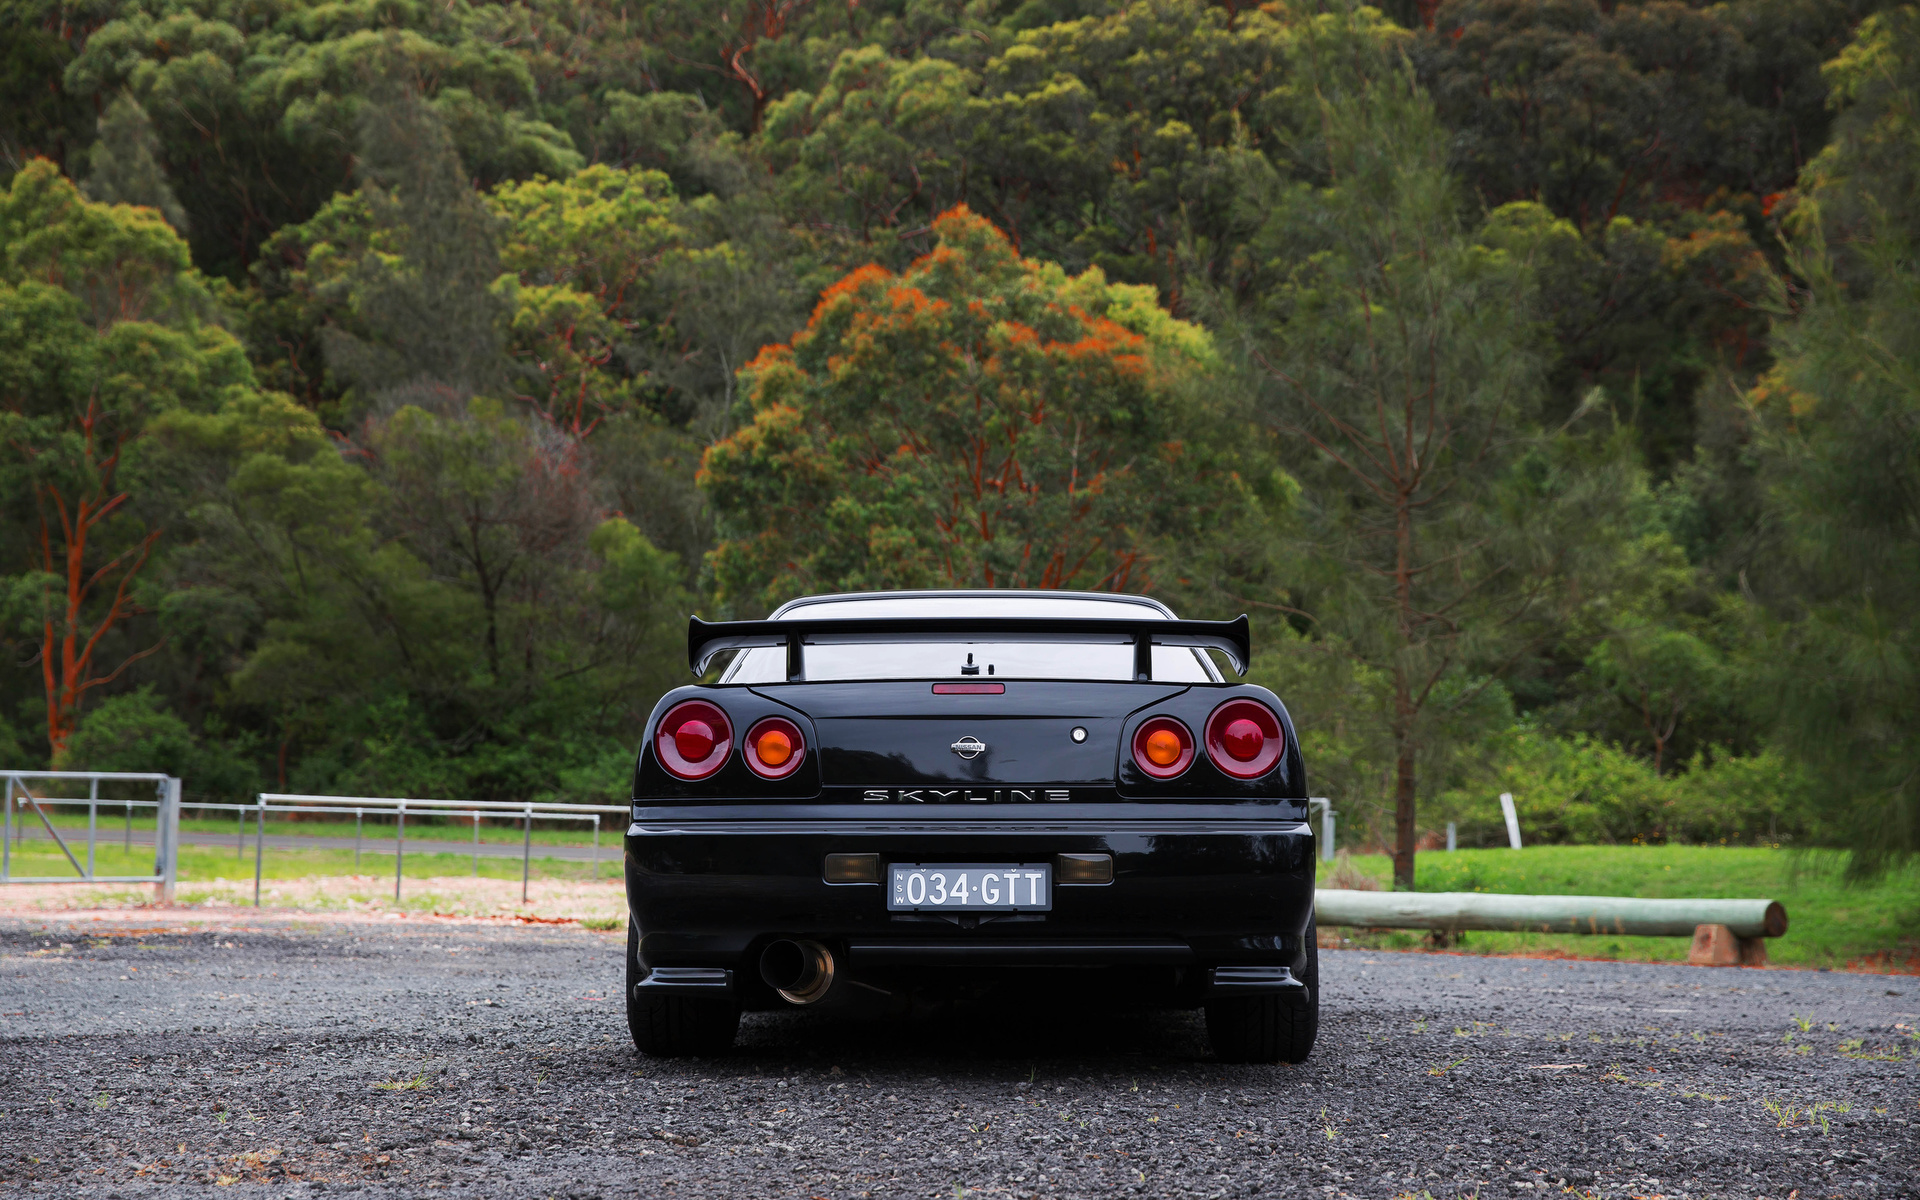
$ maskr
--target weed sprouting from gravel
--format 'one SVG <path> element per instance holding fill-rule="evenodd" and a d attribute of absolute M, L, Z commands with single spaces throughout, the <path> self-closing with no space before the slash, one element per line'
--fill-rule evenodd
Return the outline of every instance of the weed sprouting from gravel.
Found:
<path fill-rule="evenodd" d="M 1805 1105 L 1789 1100 L 1764 1097 L 1761 1101 L 1763 1107 L 1776 1121 L 1776 1127 L 1784 1129 L 1807 1123 L 1817 1124 L 1823 1135 L 1831 1136 L 1829 1113 L 1844 1114 L 1852 1110 L 1851 1103 L 1843 1101 L 1815 1101 Z"/>
<path fill-rule="evenodd" d="M 1443 1077 L 1454 1068 L 1466 1062 L 1467 1057 L 1461 1057 L 1437 1064 L 1428 1068 L 1427 1074 L 1436 1077 Z"/>
<path fill-rule="evenodd" d="M 1838 1052 L 1844 1057 L 1868 1061 L 1901 1061 L 1902 1056 L 1897 1048 L 1891 1047 L 1883 1050 L 1865 1047 L 1865 1038 L 1854 1038 L 1840 1043 Z"/>

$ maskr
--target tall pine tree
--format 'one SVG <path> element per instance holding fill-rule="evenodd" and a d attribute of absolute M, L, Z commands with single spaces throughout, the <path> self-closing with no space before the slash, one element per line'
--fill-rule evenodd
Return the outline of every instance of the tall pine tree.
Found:
<path fill-rule="evenodd" d="M 1773 496 L 1784 552 L 1780 565 L 1786 628 L 1774 694 L 1785 742 L 1824 780 L 1833 815 L 1855 849 L 1854 868 L 1866 874 L 1920 850 L 1920 9 L 1906 7 L 1869 18 L 1850 47 L 1826 67 L 1838 115 L 1834 140 L 1802 176 L 1802 201 L 1792 220 L 1794 267 L 1807 288 L 1799 314 L 1779 327 L 1780 363 L 1759 388 L 1758 405 L 1773 427 Z"/>

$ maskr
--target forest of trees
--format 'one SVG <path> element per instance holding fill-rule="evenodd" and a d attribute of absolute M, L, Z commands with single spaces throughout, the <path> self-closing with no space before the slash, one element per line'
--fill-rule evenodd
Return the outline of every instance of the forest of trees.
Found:
<path fill-rule="evenodd" d="M 1316 793 L 1335 797 L 1352 837 L 1396 847 L 1406 881 L 1416 838 L 1454 820 L 1469 844 L 1498 829 L 1497 792 L 1514 791 L 1534 839 L 1847 844 L 1867 872 L 1920 846 L 1920 10 L 1868 0 L 1392 0 L 1381 10 L 1333 0 L 648 0 L 0 0 L 0 761 L 176 772 L 198 797 L 271 790 L 587 800 L 624 796 L 638 730 L 658 693 L 683 679 L 685 616 L 750 617 L 805 591 L 990 585 L 1148 591 L 1193 617 L 1255 616 L 1258 679 L 1279 691 L 1298 721 Z"/>

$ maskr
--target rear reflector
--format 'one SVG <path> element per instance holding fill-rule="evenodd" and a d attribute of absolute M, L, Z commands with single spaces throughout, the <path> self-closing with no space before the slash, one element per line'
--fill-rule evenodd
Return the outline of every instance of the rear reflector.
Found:
<path fill-rule="evenodd" d="M 1113 858 L 1106 854 L 1062 854 L 1057 857 L 1057 881 L 1062 884 L 1104 884 L 1113 882 Z"/>
<path fill-rule="evenodd" d="M 832 853 L 825 856 L 823 879 L 829 883 L 877 883 L 879 879 L 879 855 L 872 854 Z"/>
<path fill-rule="evenodd" d="M 932 694 L 943 695 L 966 694 L 1004 694 L 1005 686 L 1001 683 L 936 683 L 932 685 Z"/>

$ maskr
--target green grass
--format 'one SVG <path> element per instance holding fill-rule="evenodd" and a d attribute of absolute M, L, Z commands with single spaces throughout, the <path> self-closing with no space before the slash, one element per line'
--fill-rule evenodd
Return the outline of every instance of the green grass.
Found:
<path fill-rule="evenodd" d="M 1769 959 L 1779 965 L 1825 967 L 1868 964 L 1920 971 L 1920 863 L 1861 886 L 1844 881 L 1845 857 L 1834 852 L 1718 847 L 1541 846 L 1517 852 L 1501 849 L 1422 853 L 1416 862 L 1418 890 L 1665 897 L 1762 897 L 1780 900 L 1790 915 L 1789 933 L 1769 942 Z M 1455 948 L 1466 953 L 1559 955 L 1653 961 L 1685 960 L 1687 939 L 1471 932 Z M 284 879 L 356 874 L 392 878 L 391 838 L 382 839 L 371 824 L 357 871 L 352 850 L 267 850 L 262 877 Z M 182 846 L 179 871 L 182 881 L 252 879 L 252 844 L 241 857 L 232 848 Z M 538 847 L 586 844 L 591 839 L 566 830 L 536 830 L 533 878 L 584 881 L 590 865 L 536 856 Z M 151 849 L 121 850 L 104 812 L 95 865 L 100 875 L 146 873 L 153 866 Z M 72 868 L 50 843 L 36 841 L 14 846 L 13 875 L 68 876 Z M 407 853 L 407 878 L 470 875 L 473 861 L 468 855 Z M 1421 933 L 1341 931 L 1361 946 L 1410 949 L 1426 944 Z M 618 878 L 620 838 L 603 827 L 599 879 Z M 517 879 L 522 867 L 516 858 L 482 858 L 478 872 L 484 878 Z M 427 839 L 470 838 L 471 826 L 417 825 L 409 821 L 409 835 Z M 341 835 L 337 823 L 269 822 L 267 832 Z M 1387 856 L 1354 856 L 1353 866 L 1385 884 L 1392 872 Z M 519 830 L 482 827 L 486 842 L 519 844 Z M 186 825 L 231 833 L 231 823 L 207 821 Z"/>
<path fill-rule="evenodd" d="M 1769 960 L 1775 964 L 1808 967 L 1842 967 L 1878 958 L 1881 969 L 1920 970 L 1920 862 L 1865 885 L 1845 881 L 1846 857 L 1839 852 L 1703 846 L 1539 846 L 1521 850 L 1491 849 L 1420 853 L 1415 864 L 1418 891 L 1482 891 L 1496 893 L 1776 899 L 1786 908 L 1791 926 L 1786 936 L 1768 940 Z M 1546 954 L 1656 961 L 1685 960 L 1689 944 L 1684 938 L 1470 932 L 1455 948 L 1473 954 Z M 1394 949 L 1424 944 L 1423 934 L 1393 932 L 1360 935 L 1355 943 Z M 1388 885 L 1392 861 L 1382 854 L 1353 857 L 1353 866 Z"/>
<path fill-rule="evenodd" d="M 316 876 L 366 875 L 391 879 L 394 872 L 394 854 L 363 851 L 357 871 L 352 850 L 283 850 L 269 847 L 262 863 L 263 879 L 298 879 Z M 254 871 L 253 848 L 250 842 L 243 858 L 228 847 L 181 846 L 178 878 L 183 882 L 214 880 L 252 880 Z M 10 870 L 13 876 L 75 877 L 71 864 L 49 843 L 43 841 L 14 845 Z M 95 873 L 102 876 L 148 874 L 154 867 L 151 847 L 123 850 L 118 843 L 96 845 Z M 461 854 L 428 854 L 406 853 L 405 878 L 472 875 L 474 858 Z M 540 879 L 587 880 L 592 864 L 540 857 L 537 852 L 531 863 L 530 876 Z M 484 878 L 520 879 L 522 868 L 520 858 L 480 858 L 479 875 Z M 621 847 L 603 842 L 597 877 L 603 880 L 619 878 Z M 76 845 L 74 852 L 84 866 L 84 845 Z"/>

